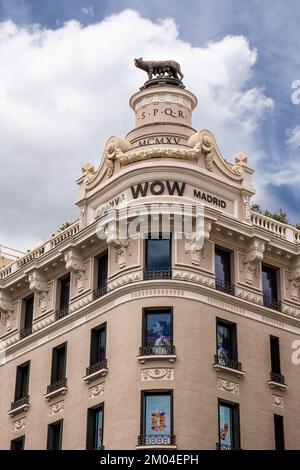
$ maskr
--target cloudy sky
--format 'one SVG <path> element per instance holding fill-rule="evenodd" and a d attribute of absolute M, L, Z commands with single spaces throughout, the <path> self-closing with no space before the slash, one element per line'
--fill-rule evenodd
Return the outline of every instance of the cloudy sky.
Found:
<path fill-rule="evenodd" d="M 241 150 L 248 155 L 249 163 L 255 170 L 256 201 L 266 208 L 287 210 L 291 223 L 300 222 L 300 105 L 292 102 L 293 82 L 300 79 L 299 59 L 300 43 L 299 27 L 300 17 L 300 4 L 298 0 L 250 0 L 243 2 L 236 0 L 0 0 L 0 222 L 0 243 L 21 250 L 31 248 L 48 238 L 60 225 L 77 217 L 77 208 L 73 205 L 78 191 L 75 181 L 80 175 L 82 165 L 90 160 L 97 168 L 102 157 L 103 146 L 110 135 L 124 136 L 134 125 L 133 114 L 128 105 L 128 99 L 145 80 L 144 74 L 133 66 L 133 58 L 141 56 L 148 59 L 171 58 L 180 62 L 185 76 L 185 85 L 198 96 L 199 104 L 194 114 L 193 125 L 198 129 L 208 128 L 214 133 L 224 157 L 230 161 Z"/>

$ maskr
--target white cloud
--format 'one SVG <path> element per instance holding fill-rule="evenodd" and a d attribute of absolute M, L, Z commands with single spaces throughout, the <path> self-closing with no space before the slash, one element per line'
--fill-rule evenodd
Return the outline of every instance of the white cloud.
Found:
<path fill-rule="evenodd" d="M 81 13 L 84 15 L 93 17 L 94 15 L 94 11 L 93 6 L 87 6 L 89 7 L 84 7 L 81 9 Z"/>
<path fill-rule="evenodd" d="M 24 250 L 50 235 L 57 227 L 77 214 L 73 206 L 77 189 L 75 183 L 83 163 L 90 160 L 97 166 L 101 160 L 103 147 L 108 137 L 113 134 L 123 136 L 134 126 L 134 118 L 128 104 L 129 98 L 146 79 L 146 75 L 134 67 L 133 58 L 142 56 L 148 59 L 171 58 L 180 62 L 185 76 L 184 83 L 199 99 L 198 109 L 194 113 L 194 128 L 209 128 L 214 132 L 225 157 L 231 159 L 234 154 L 243 151 L 254 157 L 258 151 L 258 139 L 253 138 L 260 121 L 272 107 L 273 103 L 261 89 L 248 86 L 257 54 L 244 36 L 230 36 L 202 47 L 194 47 L 179 38 L 176 25 L 171 18 L 154 22 L 141 17 L 134 11 L 126 10 L 86 27 L 73 20 L 54 30 L 34 26 L 30 28 L 19 27 L 10 21 L 0 24 L 0 140 L 1 144 L 0 157 L 2 174 L 0 190 L 1 209 L 0 214 L 0 242 Z"/>
<path fill-rule="evenodd" d="M 290 150 L 295 150 L 299 148 L 300 148 L 300 126 L 297 126 L 287 131 L 288 138 L 286 142 L 287 144 L 287 148 Z"/>

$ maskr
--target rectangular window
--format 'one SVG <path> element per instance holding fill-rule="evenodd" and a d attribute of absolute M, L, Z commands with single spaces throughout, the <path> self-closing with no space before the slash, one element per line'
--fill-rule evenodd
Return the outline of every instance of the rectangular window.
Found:
<path fill-rule="evenodd" d="M 143 333 L 142 344 L 147 354 L 170 354 L 174 353 L 173 348 L 173 315 L 172 308 L 150 308 L 148 309 L 144 309 L 143 326 Z"/>
<path fill-rule="evenodd" d="M 106 359 L 106 325 L 101 325 L 100 327 L 96 328 L 91 331 L 91 340 L 90 361 L 90 366 L 94 365 L 103 361 Z"/>
<path fill-rule="evenodd" d="M 10 449 L 13 450 L 24 450 L 25 444 L 25 436 L 22 436 L 18 438 L 11 441 L 11 445 Z"/>
<path fill-rule="evenodd" d="M 279 374 L 281 373 L 280 356 L 279 342 L 279 338 L 274 336 L 270 336 L 270 343 L 271 363 L 271 371 Z"/>
<path fill-rule="evenodd" d="M 233 287 L 231 283 L 231 252 L 217 247 L 215 249 L 215 270 L 216 284 L 216 288 L 227 293 L 233 294 Z"/>
<path fill-rule="evenodd" d="M 217 319 L 216 334 L 217 332 L 217 353 L 216 362 L 221 365 L 228 367 L 235 368 L 239 368 L 238 358 L 237 343 L 237 325 L 234 323 L 228 322 L 224 320 Z"/>
<path fill-rule="evenodd" d="M 21 338 L 23 338 L 31 334 L 32 332 L 33 317 L 34 307 L 34 297 L 33 295 L 24 300 L 25 306 L 24 304 L 24 308 L 23 323 L 21 331 Z"/>
<path fill-rule="evenodd" d="M 145 240 L 145 279 L 170 278 L 171 276 L 171 268 L 172 264 L 171 257 L 171 239 L 163 239 L 161 233 L 159 239 L 149 239 Z"/>
<path fill-rule="evenodd" d="M 275 444 L 275 450 L 285 450 L 284 433 L 284 429 L 283 416 L 274 414 L 274 424 Z"/>
<path fill-rule="evenodd" d="M 219 413 L 219 446 L 218 446 L 220 450 L 225 450 L 240 449 L 240 436 L 239 413 L 239 405 L 237 404 L 225 402 L 219 400 Z"/>
<path fill-rule="evenodd" d="M 68 274 L 68 275 L 60 280 L 60 301 L 59 308 L 62 309 L 67 309 L 69 305 L 70 291 L 70 274 Z"/>
<path fill-rule="evenodd" d="M 63 420 L 61 420 L 54 423 L 51 423 L 48 427 L 47 448 L 47 450 L 61 450 L 62 448 L 62 438 L 63 424 Z"/>
<path fill-rule="evenodd" d="M 262 264 L 262 285 L 264 304 L 267 307 L 275 309 L 279 309 L 280 305 L 278 301 L 277 277 L 277 269 Z"/>
<path fill-rule="evenodd" d="M 27 362 L 17 367 L 16 379 L 15 390 L 15 401 L 16 401 L 28 396 L 29 390 L 29 380 L 30 362 Z"/>
<path fill-rule="evenodd" d="M 87 426 L 87 447 L 86 445 L 87 450 L 92 450 L 94 449 L 99 450 L 103 449 L 103 437 L 104 415 L 104 404 L 101 404 L 99 407 L 93 408 L 88 409 Z"/>
<path fill-rule="evenodd" d="M 139 445 L 145 445 L 170 444 L 174 443 L 173 428 L 173 406 L 172 391 L 148 391 L 146 392 L 142 392 L 142 405 L 141 428 L 141 435 L 139 439 Z"/>
<path fill-rule="evenodd" d="M 105 288 L 107 284 L 108 270 L 108 252 L 106 251 L 105 253 L 101 254 L 98 258 L 98 269 L 97 284 L 97 288 Z"/>
<path fill-rule="evenodd" d="M 66 375 L 66 356 L 67 344 L 65 343 L 55 348 L 54 347 L 52 354 L 51 380 L 51 384 L 54 384 L 61 381 L 65 379 Z"/>

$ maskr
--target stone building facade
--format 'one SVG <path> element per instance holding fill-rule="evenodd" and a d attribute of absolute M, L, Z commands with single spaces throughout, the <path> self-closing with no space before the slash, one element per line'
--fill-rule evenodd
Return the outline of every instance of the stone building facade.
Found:
<path fill-rule="evenodd" d="M 211 132 L 192 129 L 192 114 L 198 99 L 176 80 L 156 77 L 146 83 L 129 101 L 135 116 L 135 128 L 124 138 L 111 137 L 107 142 L 99 168 L 86 164 L 79 179 L 78 220 L 32 251 L 0 269 L 1 352 L 0 449 L 126 449 L 149 448 L 196 449 L 299 449 L 300 417 L 298 348 L 300 343 L 300 231 L 252 211 L 249 202 L 254 193 L 251 181 L 253 173 L 244 154 L 239 154 L 231 164 L 223 158 Z M 195 232 L 175 231 L 175 225 L 190 208 L 187 218 L 195 229 L 197 207 L 202 207 L 202 243 L 196 243 Z M 170 238 L 165 235 L 164 220 L 170 223 Z"/>

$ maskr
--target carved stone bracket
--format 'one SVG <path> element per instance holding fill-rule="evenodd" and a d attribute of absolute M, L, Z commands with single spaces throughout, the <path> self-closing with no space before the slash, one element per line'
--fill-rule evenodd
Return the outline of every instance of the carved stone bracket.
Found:
<path fill-rule="evenodd" d="M 6 293 L 2 290 L 0 290 L 0 312 L 6 314 L 14 311 L 14 305 L 12 299 L 9 294 Z"/>
<path fill-rule="evenodd" d="M 197 233 L 185 233 L 185 253 L 191 253 L 191 261 L 193 265 L 198 266 L 201 264 L 201 258 L 205 258 L 204 250 L 204 246 L 205 242 L 209 239 L 209 235 L 211 230 L 212 223 L 213 221 L 209 219 L 205 219 L 203 224 L 199 227 L 200 233 L 196 234 Z"/>
<path fill-rule="evenodd" d="M 4 333 L 8 333 L 12 330 L 14 322 L 15 322 L 16 318 L 16 314 L 15 309 L 16 307 L 12 299 L 9 294 L 8 294 L 2 290 L 0 290 L 0 313 L 3 315 L 1 329 L 3 334 Z"/>
<path fill-rule="evenodd" d="M 48 296 L 49 292 L 49 287 L 45 278 L 40 272 L 37 268 L 35 270 L 29 273 L 29 284 L 30 290 L 38 294 L 38 301 L 41 312 L 44 313 L 47 309 Z"/>
<path fill-rule="evenodd" d="M 265 243 L 261 240 L 256 237 L 254 237 L 250 242 L 247 249 L 245 256 L 242 256 L 241 261 L 240 270 L 241 272 L 245 271 L 246 283 L 253 286 L 254 280 L 254 276 L 259 277 L 259 264 L 263 259 L 265 248 Z"/>
<path fill-rule="evenodd" d="M 78 292 L 81 293 L 84 289 L 84 277 L 87 267 L 78 251 L 74 248 L 69 248 L 64 254 L 64 258 L 66 265 L 66 269 L 70 272 L 74 274 L 74 282 Z"/>
<path fill-rule="evenodd" d="M 290 270 L 286 272 L 286 287 L 287 291 L 290 291 L 290 296 L 291 300 L 296 301 L 300 300 L 299 299 L 300 277 L 300 255 L 298 255 L 294 260 L 294 262 L 293 262 Z"/>
<path fill-rule="evenodd" d="M 113 236 L 108 236 L 107 238 L 107 242 L 108 246 L 110 246 L 114 248 L 115 252 L 115 261 L 118 265 L 119 269 L 125 268 L 127 263 L 126 256 L 126 252 L 130 257 L 131 253 L 129 249 L 130 245 L 130 243 L 128 239 L 120 239 Z"/>

